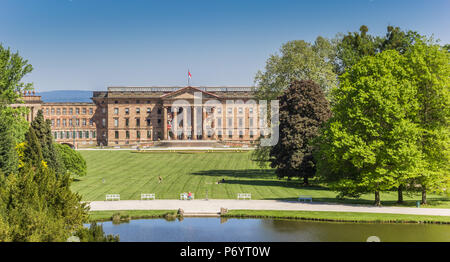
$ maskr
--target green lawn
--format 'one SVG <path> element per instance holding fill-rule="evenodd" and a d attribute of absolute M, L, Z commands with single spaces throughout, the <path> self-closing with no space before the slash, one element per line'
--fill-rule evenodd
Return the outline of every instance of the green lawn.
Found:
<path fill-rule="evenodd" d="M 112 150 L 106 151 L 78 151 L 86 158 L 88 169 L 88 175 L 74 180 L 71 188 L 83 195 L 83 200 L 104 200 L 106 194 L 121 194 L 121 200 L 140 199 L 140 193 L 156 193 L 156 199 L 178 199 L 180 193 L 190 191 L 194 193 L 196 199 L 204 199 L 208 190 L 208 199 L 236 199 L 237 193 L 252 193 L 252 199 L 266 199 L 295 200 L 298 195 L 311 195 L 315 201 L 367 204 L 373 204 L 373 194 L 364 195 L 361 199 L 336 200 L 336 193 L 320 186 L 303 187 L 298 180 L 278 180 L 275 176 L 273 170 L 260 169 L 256 163 L 252 161 L 250 152 L 171 152 L 137 153 L 132 151 Z M 428 207 L 450 208 L 450 199 L 441 196 L 429 194 L 428 199 L 430 203 Z M 395 205 L 396 197 L 396 192 L 385 192 L 381 194 L 382 205 Z M 414 206 L 416 200 L 421 200 L 419 195 L 405 196 L 406 206 Z M 227 183 L 216 184 L 223 177 Z M 162 176 L 163 180 L 161 184 L 158 183 L 158 176 Z"/>

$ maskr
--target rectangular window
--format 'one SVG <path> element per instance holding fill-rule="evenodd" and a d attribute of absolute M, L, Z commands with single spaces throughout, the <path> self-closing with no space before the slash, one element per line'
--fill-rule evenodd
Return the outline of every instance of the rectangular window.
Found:
<path fill-rule="evenodd" d="M 66 131 L 66 138 L 70 138 L 70 132 L 68 131 Z"/>
<path fill-rule="evenodd" d="M 58 133 L 56 132 L 54 132 L 54 138 L 57 139 L 58 139 Z"/>
<path fill-rule="evenodd" d="M 119 131 L 115 131 L 115 139 L 119 139 Z"/>
<path fill-rule="evenodd" d="M 151 108 L 147 108 L 147 113 L 150 114 L 151 112 Z"/>
<path fill-rule="evenodd" d="M 116 117 L 114 120 L 114 126 L 117 127 L 118 127 L 118 120 Z"/>
<path fill-rule="evenodd" d="M 73 124 L 73 123 L 72 119 L 69 119 L 69 125 L 72 126 Z"/>
<path fill-rule="evenodd" d="M 129 118 L 125 118 L 125 126 L 128 127 L 129 125 Z"/>
<path fill-rule="evenodd" d="M 130 138 L 129 131 L 126 131 L 126 138 L 129 139 Z"/>
<path fill-rule="evenodd" d="M 151 131 L 149 130 L 147 130 L 147 138 L 150 139 L 151 139 Z"/>
<path fill-rule="evenodd" d="M 93 108 L 89 108 L 89 114 L 92 115 L 93 113 Z"/>
<path fill-rule="evenodd" d="M 88 140 L 89 136 L 89 131 L 85 131 L 85 138 L 87 138 Z"/>
<path fill-rule="evenodd" d="M 140 114 L 140 108 L 136 108 L 136 114 Z"/>
<path fill-rule="evenodd" d="M 232 130 L 229 130 L 228 133 L 228 137 L 231 138 L 232 138 Z"/>
<path fill-rule="evenodd" d="M 251 106 L 249 109 L 249 114 L 253 114 L 253 108 Z"/>
<path fill-rule="evenodd" d="M 239 131 L 239 137 L 242 138 L 243 138 L 243 131 Z"/>
<path fill-rule="evenodd" d="M 253 118 L 249 118 L 249 127 L 253 127 Z"/>
<path fill-rule="evenodd" d="M 140 118 L 136 118 L 136 126 L 139 127 L 140 127 Z"/>
<path fill-rule="evenodd" d="M 89 121 L 89 125 L 92 126 L 93 126 L 93 119 L 90 119 Z"/>
<path fill-rule="evenodd" d="M 82 114 L 86 114 L 87 110 L 86 112 L 86 108 L 83 108 L 82 110 Z"/>
<path fill-rule="evenodd" d="M 96 131 L 93 131 L 93 133 L 92 137 L 95 138 L 96 138 Z"/>
<path fill-rule="evenodd" d="M 114 108 L 114 114 L 117 114 L 115 115 L 119 114 L 119 108 Z"/>
<path fill-rule="evenodd" d="M 70 108 L 69 110 L 69 114 L 72 115 L 73 115 L 73 108 Z"/>
<path fill-rule="evenodd" d="M 151 119 L 147 118 L 146 120 L 147 126 L 151 126 Z"/>
<path fill-rule="evenodd" d="M 238 121 L 239 121 L 238 124 L 239 122 L 239 127 L 243 127 L 243 118 L 239 118 Z"/>
<path fill-rule="evenodd" d="M 228 109 L 228 114 L 232 114 L 232 108 L 230 106 Z"/>
<path fill-rule="evenodd" d="M 57 115 L 60 115 L 61 113 L 61 109 L 59 108 L 58 107 L 56 113 L 57 111 Z"/>
<path fill-rule="evenodd" d="M 79 138 L 83 138 L 83 132 L 81 131 L 77 132 L 79 133 L 78 136 L 79 134 Z"/>
<path fill-rule="evenodd" d="M 82 121 L 83 126 L 86 126 L 87 121 L 85 120 L 87 119 L 83 118 Z"/>
<path fill-rule="evenodd" d="M 140 139 L 140 131 L 136 131 L 136 135 L 137 139 Z"/>
<path fill-rule="evenodd" d="M 63 139 L 64 139 L 64 132 L 62 131 L 60 131 L 60 138 Z"/>
<path fill-rule="evenodd" d="M 228 122 L 227 126 L 230 127 L 232 127 L 232 118 L 228 118 Z"/>
<path fill-rule="evenodd" d="M 222 125 L 222 118 L 217 118 L 217 126 L 220 128 Z"/>
<path fill-rule="evenodd" d="M 78 108 L 76 108 L 76 113 L 77 115 L 80 114 L 80 109 Z"/>
<path fill-rule="evenodd" d="M 80 119 L 76 119 L 76 126 L 80 126 Z"/>
<path fill-rule="evenodd" d="M 55 113 L 55 109 L 53 107 L 51 110 L 51 115 L 54 115 Z"/>
<path fill-rule="evenodd" d="M 76 132 L 74 130 L 72 133 L 72 138 L 76 138 Z"/>
<path fill-rule="evenodd" d="M 49 108 L 46 108 L 46 115 L 49 115 Z"/>
<path fill-rule="evenodd" d="M 57 126 L 60 126 L 60 119 L 57 119 Z"/>
<path fill-rule="evenodd" d="M 102 118 L 102 127 L 105 128 L 106 126 L 106 119 L 104 118 Z"/>
<path fill-rule="evenodd" d="M 129 108 L 125 108 L 125 114 L 127 114 L 128 116 L 129 112 Z"/>
<path fill-rule="evenodd" d="M 244 108 L 240 107 L 238 109 L 239 114 L 242 114 L 243 113 L 243 109 Z"/>
<path fill-rule="evenodd" d="M 67 122 L 66 119 L 63 119 L 63 126 L 67 126 Z"/>
<path fill-rule="evenodd" d="M 222 111 L 221 107 L 218 107 L 217 109 L 217 113 L 220 114 L 222 113 Z"/>
<path fill-rule="evenodd" d="M 64 107 L 62 113 L 63 111 L 63 115 L 66 115 L 67 113 L 67 109 L 65 108 Z"/>

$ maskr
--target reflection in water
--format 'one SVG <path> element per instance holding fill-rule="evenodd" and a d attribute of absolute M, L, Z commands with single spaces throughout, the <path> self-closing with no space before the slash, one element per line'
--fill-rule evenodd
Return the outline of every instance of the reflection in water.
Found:
<path fill-rule="evenodd" d="M 110 222 L 101 223 L 106 234 L 119 234 L 121 241 L 177 242 L 200 241 L 212 242 L 217 241 L 225 242 L 240 241 L 301 242 L 336 242 L 340 241 L 351 242 L 355 241 L 365 242 L 369 236 L 378 236 L 382 242 L 419 241 L 423 242 L 434 241 L 450 242 L 450 225 L 416 224 L 379 224 L 312 222 L 289 220 L 251 219 L 197 218 L 186 218 L 182 220 L 168 221 L 164 219 L 151 219 L 133 220 L 128 223 L 115 225 Z"/>

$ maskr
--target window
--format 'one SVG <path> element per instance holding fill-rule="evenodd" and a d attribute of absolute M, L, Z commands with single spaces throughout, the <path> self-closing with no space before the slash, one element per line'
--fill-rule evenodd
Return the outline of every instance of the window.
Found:
<path fill-rule="evenodd" d="M 151 119 L 147 118 L 146 120 L 147 126 L 151 126 Z"/>
<path fill-rule="evenodd" d="M 51 126 L 54 126 L 55 122 L 53 118 L 51 121 Z"/>
<path fill-rule="evenodd" d="M 64 132 L 62 131 L 60 131 L 60 138 L 63 139 L 64 139 Z"/>
<path fill-rule="evenodd" d="M 253 127 L 253 118 L 249 118 L 249 127 Z"/>
<path fill-rule="evenodd" d="M 221 107 L 218 107 L 217 109 L 217 113 L 220 114 L 222 113 L 222 111 Z"/>
<path fill-rule="evenodd" d="M 230 127 L 232 127 L 232 118 L 228 118 L 228 122 L 227 126 Z"/>
<path fill-rule="evenodd" d="M 240 107 L 238 109 L 239 114 L 242 114 L 243 113 L 243 109 L 244 108 Z"/>
<path fill-rule="evenodd" d="M 70 138 L 70 132 L 68 131 L 66 131 L 66 138 Z"/>
<path fill-rule="evenodd" d="M 54 115 L 55 113 L 55 109 L 53 107 L 51 110 L 51 115 Z"/>
<path fill-rule="evenodd" d="M 149 130 L 147 130 L 147 138 L 150 139 L 151 139 L 151 131 Z"/>
<path fill-rule="evenodd" d="M 118 120 L 116 117 L 114 120 L 114 126 L 117 127 L 118 127 Z"/>
<path fill-rule="evenodd" d="M 92 116 L 93 112 L 93 108 L 89 108 L 89 114 L 91 114 Z"/>
<path fill-rule="evenodd" d="M 115 131 L 115 139 L 119 139 L 119 131 Z"/>
<path fill-rule="evenodd" d="M 80 119 L 76 119 L 76 126 L 80 126 Z"/>
<path fill-rule="evenodd" d="M 126 138 L 129 139 L 130 138 L 129 131 L 126 131 Z"/>
<path fill-rule="evenodd" d="M 140 139 L 140 131 L 136 131 L 136 135 L 137 139 Z"/>
<path fill-rule="evenodd" d="M 140 118 L 136 118 L 136 126 L 139 127 L 140 127 Z"/>
<path fill-rule="evenodd" d="M 76 132 L 74 130 L 72 133 L 72 138 L 76 138 Z"/>
<path fill-rule="evenodd" d="M 58 133 L 56 132 L 54 132 L 54 138 L 57 139 L 58 139 Z"/>
<path fill-rule="evenodd" d="M 147 108 L 147 113 L 150 114 L 151 112 L 151 108 Z"/>
<path fill-rule="evenodd" d="M 59 115 L 61 114 L 61 109 L 59 108 L 58 107 L 56 111 L 58 116 Z"/>
<path fill-rule="evenodd" d="M 140 108 L 136 108 L 136 114 L 140 114 Z"/>
<path fill-rule="evenodd" d="M 63 126 L 67 126 L 67 122 L 66 119 L 63 119 Z"/>
<path fill-rule="evenodd" d="M 69 119 L 69 125 L 72 126 L 73 124 L 72 119 Z"/>
<path fill-rule="evenodd" d="M 117 114 L 115 115 L 119 114 L 119 108 L 114 108 L 114 114 Z"/>
<path fill-rule="evenodd" d="M 91 126 L 93 126 L 93 119 L 90 119 L 89 124 Z"/>
<path fill-rule="evenodd" d="M 125 126 L 128 127 L 129 125 L 129 118 L 125 118 Z"/>
<path fill-rule="evenodd" d="M 243 136 L 243 131 L 239 131 L 239 136 L 242 140 Z"/>
<path fill-rule="evenodd" d="M 86 126 L 87 121 L 85 120 L 87 119 L 83 118 L 82 121 L 83 126 Z"/>
<path fill-rule="evenodd" d="M 113 102 L 116 104 L 118 104 L 118 101 L 116 100 Z"/>
<path fill-rule="evenodd" d="M 253 114 L 253 108 L 251 106 L 249 109 L 249 114 Z"/>
<path fill-rule="evenodd" d="M 228 137 L 231 138 L 232 138 L 232 130 L 229 130 L 228 133 Z"/>
<path fill-rule="evenodd" d="M 240 118 L 238 119 L 239 123 L 239 127 L 243 127 L 243 118 Z"/>
<path fill-rule="evenodd" d="M 49 108 L 46 108 L 46 115 L 49 115 Z"/>
<path fill-rule="evenodd" d="M 129 108 L 125 108 L 125 114 L 127 114 L 128 116 L 129 112 Z"/>
<path fill-rule="evenodd" d="M 80 114 L 80 109 L 78 108 L 76 108 L 76 113 L 77 115 Z"/>
<path fill-rule="evenodd" d="M 79 131 L 78 134 L 79 132 L 79 138 L 83 138 L 83 131 Z"/>
<path fill-rule="evenodd" d="M 220 127 L 222 126 L 222 119 L 221 118 L 217 118 L 217 126 Z"/>
<path fill-rule="evenodd" d="M 92 138 L 96 138 L 96 131 L 92 131 L 94 132 L 92 133 L 92 135 L 93 133 Z"/>
<path fill-rule="evenodd" d="M 232 114 L 232 108 L 230 106 L 228 109 L 228 114 Z"/>
<path fill-rule="evenodd" d="M 62 111 L 64 116 L 65 115 L 67 114 L 67 109 L 65 108 L 64 107 Z"/>
<path fill-rule="evenodd" d="M 222 138 L 222 132 L 220 129 L 218 132 L 218 138 Z"/>
<path fill-rule="evenodd" d="M 85 131 L 85 138 L 89 138 L 89 131 Z"/>
<path fill-rule="evenodd" d="M 250 135 L 249 133 L 250 138 L 253 138 L 254 136 L 253 132 L 254 131 L 250 130 Z"/>
<path fill-rule="evenodd" d="M 72 115 L 73 115 L 73 108 L 70 108 L 69 110 L 69 114 Z"/>
<path fill-rule="evenodd" d="M 106 126 L 106 119 L 104 118 L 102 118 L 102 127 L 105 128 Z"/>
<path fill-rule="evenodd" d="M 86 108 L 83 108 L 82 110 L 82 114 L 86 114 L 87 111 Z"/>
<path fill-rule="evenodd" d="M 60 119 L 57 119 L 57 126 L 60 126 Z"/>

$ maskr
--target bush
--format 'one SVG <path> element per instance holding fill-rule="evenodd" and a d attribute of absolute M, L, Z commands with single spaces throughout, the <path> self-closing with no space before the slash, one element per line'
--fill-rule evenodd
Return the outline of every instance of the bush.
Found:
<path fill-rule="evenodd" d="M 74 150 L 67 145 L 57 144 L 55 144 L 55 147 L 59 154 L 61 158 L 64 165 L 65 170 L 74 175 L 79 176 L 85 176 L 87 173 L 87 167 L 86 162 L 80 153 Z"/>

